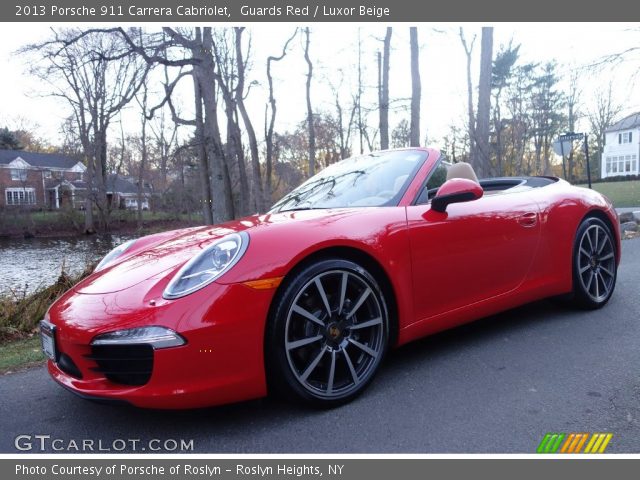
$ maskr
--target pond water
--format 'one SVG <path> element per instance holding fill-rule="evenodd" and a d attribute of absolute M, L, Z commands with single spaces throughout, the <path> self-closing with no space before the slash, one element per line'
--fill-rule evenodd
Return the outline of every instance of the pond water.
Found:
<path fill-rule="evenodd" d="M 64 266 L 65 271 L 71 274 L 80 273 L 88 263 L 94 262 L 100 259 L 114 247 L 132 237 L 128 236 L 112 235 L 108 236 L 94 236 L 66 238 L 0 239 L 0 293 L 6 293 L 11 290 L 19 292 L 31 292 L 42 286 L 47 286 L 55 282 Z"/>

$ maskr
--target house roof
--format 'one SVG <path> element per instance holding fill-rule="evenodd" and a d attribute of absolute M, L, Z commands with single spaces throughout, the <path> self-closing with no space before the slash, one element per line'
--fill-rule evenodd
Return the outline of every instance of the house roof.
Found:
<path fill-rule="evenodd" d="M 107 192 L 115 192 L 123 194 L 137 194 L 137 179 L 130 179 L 121 175 L 115 174 L 108 174 L 106 181 L 106 188 Z M 151 189 L 144 185 L 143 192 L 147 193 L 151 193 Z"/>
<path fill-rule="evenodd" d="M 7 165 L 17 158 L 21 158 L 32 166 L 34 167 L 70 169 L 74 167 L 78 162 L 78 160 L 62 154 L 39 153 L 29 152 L 18 150 L 4 150 L 0 149 L 0 165 Z"/>
<path fill-rule="evenodd" d="M 636 112 L 620 120 L 606 129 L 606 132 L 611 132 L 624 130 L 628 130 L 634 128 L 640 127 L 640 112 Z"/>

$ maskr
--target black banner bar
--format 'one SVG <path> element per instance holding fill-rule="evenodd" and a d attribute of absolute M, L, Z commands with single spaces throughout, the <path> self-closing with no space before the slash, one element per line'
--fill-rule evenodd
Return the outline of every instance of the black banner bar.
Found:
<path fill-rule="evenodd" d="M 572 2 L 559 2 L 552 0 L 521 1 L 505 0 L 452 0 L 436 2 L 419 2 L 415 0 L 270 0 L 131 0 L 127 1 L 97 0 L 16 0 L 0 2 L 0 20 L 4 22 L 72 22 L 129 23 L 158 22 L 180 23 L 195 22 L 203 23 L 292 22 L 302 23 L 317 22 L 441 22 L 445 21 L 460 22 L 565 21 L 617 21 L 632 22 L 640 19 L 640 3 L 623 0 L 608 0 L 605 9 L 601 3 L 584 4 L 578 10 Z"/>
<path fill-rule="evenodd" d="M 30 479 L 103 480 L 150 479 L 159 480 L 206 479 L 227 480 L 250 479 L 310 479 L 315 478 L 343 480 L 387 480 L 397 478 L 408 480 L 475 478 L 516 479 L 579 478 L 583 480 L 609 478 L 634 478 L 640 465 L 640 459 L 551 459 L 547 458 L 505 459 L 377 459 L 373 458 L 355 459 L 249 459 L 154 459 L 146 460 L 113 458 L 109 459 L 25 459 L 0 459 L 0 477 L 6 480 Z"/>

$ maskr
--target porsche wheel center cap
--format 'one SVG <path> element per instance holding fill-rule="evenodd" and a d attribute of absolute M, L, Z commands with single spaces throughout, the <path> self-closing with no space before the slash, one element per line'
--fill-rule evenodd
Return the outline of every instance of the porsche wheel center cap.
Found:
<path fill-rule="evenodd" d="M 342 333 L 339 327 L 335 324 L 331 324 L 328 328 L 328 332 L 329 336 L 333 339 L 338 339 L 341 335 Z"/>

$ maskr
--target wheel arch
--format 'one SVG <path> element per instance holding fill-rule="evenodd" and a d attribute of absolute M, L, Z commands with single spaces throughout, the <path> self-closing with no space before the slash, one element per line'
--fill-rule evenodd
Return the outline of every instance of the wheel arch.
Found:
<path fill-rule="evenodd" d="M 609 215 L 604 211 L 596 208 L 587 212 L 579 222 L 578 227 L 582 224 L 583 221 L 589 218 L 596 218 L 604 222 L 607 227 L 609 228 L 611 233 L 615 240 L 613 243 L 615 249 L 616 259 L 619 263 L 620 258 L 620 254 L 618 230 L 615 227 Z"/>

